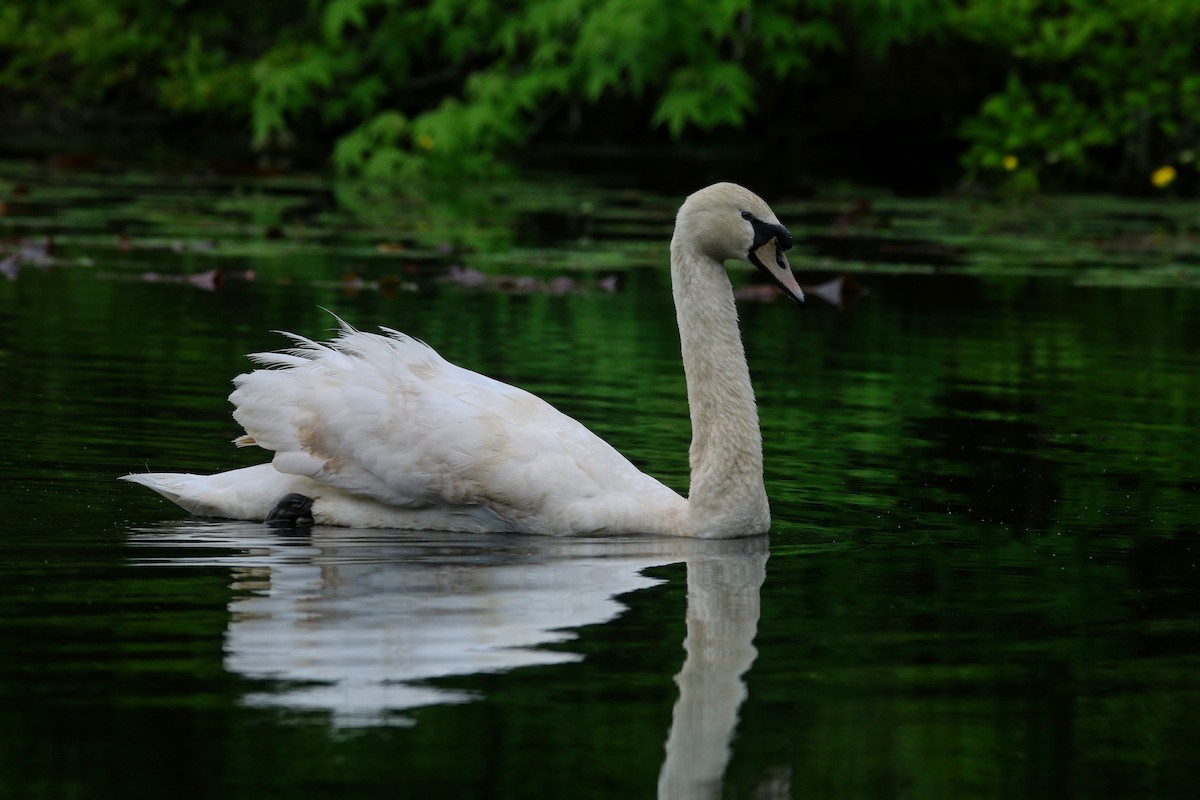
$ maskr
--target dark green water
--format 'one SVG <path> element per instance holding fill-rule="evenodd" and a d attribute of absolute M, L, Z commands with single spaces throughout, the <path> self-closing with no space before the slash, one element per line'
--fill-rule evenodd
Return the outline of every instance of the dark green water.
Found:
<path fill-rule="evenodd" d="M 138 469 L 216 471 L 261 459 L 228 443 L 238 432 L 224 398 L 247 353 L 283 345 L 273 328 L 320 336 L 333 325 L 322 306 L 359 326 L 394 325 L 427 340 L 453 361 L 534 390 L 592 427 L 647 470 L 684 489 L 689 433 L 665 261 L 675 200 L 557 182 L 489 187 L 463 199 L 358 203 L 313 181 L 259 182 L 49 174 L 26 164 L 0 165 L 0 263 L 16 254 L 0 280 L 0 453 L 0 797 L 1056 797 L 1193 797 L 1200 782 L 1200 439 L 1200 241 L 1197 206 L 1098 199 L 1047 200 L 1018 208 L 965 201 L 889 201 L 847 216 L 857 197 L 774 205 L 799 241 L 792 260 L 810 285 L 848 270 L 870 291 L 845 311 L 815 299 L 803 313 L 780 302 L 742 305 L 743 329 L 761 408 L 775 523 L 769 541 L 712 544 L 636 539 L 578 541 L 323 529 L 288 537 L 251 524 L 196 521 L 115 476 Z M 487 287 L 467 288 L 443 279 L 455 264 L 489 272 Z M 202 274 L 222 269 L 219 291 Z M 615 274 L 615 292 L 595 283 Z"/>

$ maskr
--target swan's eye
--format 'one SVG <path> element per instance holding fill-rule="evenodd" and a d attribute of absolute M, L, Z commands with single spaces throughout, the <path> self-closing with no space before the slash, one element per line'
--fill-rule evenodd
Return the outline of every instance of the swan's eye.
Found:
<path fill-rule="evenodd" d="M 753 215 L 747 211 L 741 212 L 741 217 L 746 220 L 750 220 L 753 219 Z"/>

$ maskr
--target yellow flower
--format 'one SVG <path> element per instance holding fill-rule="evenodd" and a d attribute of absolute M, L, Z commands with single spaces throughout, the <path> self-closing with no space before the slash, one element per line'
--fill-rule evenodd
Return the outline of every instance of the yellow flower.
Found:
<path fill-rule="evenodd" d="M 417 143 L 420 148 L 427 151 L 432 149 L 434 145 L 434 139 L 428 134 L 422 134 L 417 138 Z"/>
<path fill-rule="evenodd" d="M 1008 171 L 1012 171 L 1016 169 L 1019 164 L 1019 160 L 1018 157 L 1012 154 L 1007 154 L 1003 157 L 1002 162 L 1003 168 Z"/>
<path fill-rule="evenodd" d="M 1177 176 L 1177 172 L 1173 166 L 1167 165 L 1159 168 L 1152 173 L 1151 178 L 1151 182 L 1155 187 L 1160 189 L 1165 188 L 1173 182 Z"/>

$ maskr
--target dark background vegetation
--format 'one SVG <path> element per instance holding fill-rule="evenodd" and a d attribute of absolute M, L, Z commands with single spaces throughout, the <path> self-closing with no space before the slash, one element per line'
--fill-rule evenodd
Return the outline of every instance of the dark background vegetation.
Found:
<path fill-rule="evenodd" d="M 0 155 L 180 157 L 272 168 L 324 167 L 386 183 L 442 174 L 480 175 L 515 165 L 548 164 L 598 170 L 645 160 L 670 178 L 670 163 L 685 164 L 690 175 L 734 160 L 792 187 L 847 179 L 919 192 L 970 186 L 1028 191 L 1048 188 L 1194 193 L 1200 98 L 1200 4 L 1190 0 L 680 0 L 304 0 L 294 3 L 249 3 L 244 0 L 8 0 L 0 10 Z"/>

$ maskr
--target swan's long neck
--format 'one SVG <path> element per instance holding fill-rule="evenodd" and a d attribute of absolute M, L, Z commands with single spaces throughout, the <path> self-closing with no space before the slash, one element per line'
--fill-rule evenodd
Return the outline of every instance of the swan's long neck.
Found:
<path fill-rule="evenodd" d="M 722 262 L 698 250 L 677 232 L 671 247 L 672 281 L 692 423 L 692 440 L 690 452 L 691 480 L 688 503 L 691 535 L 708 539 L 766 532 L 770 524 L 769 509 L 763 481 L 762 443 L 757 410 L 740 333 L 731 284 Z"/>

